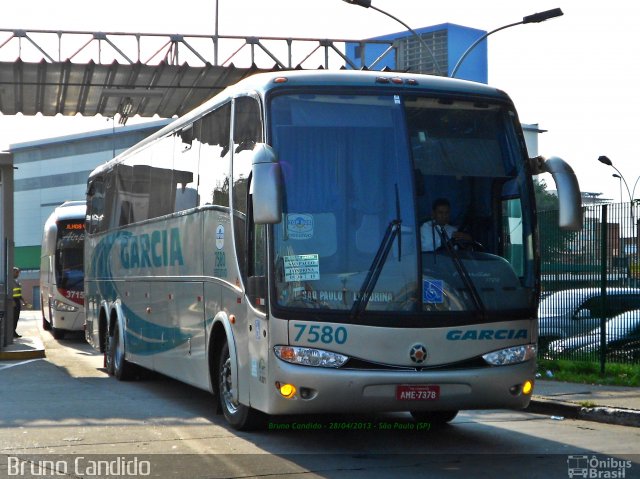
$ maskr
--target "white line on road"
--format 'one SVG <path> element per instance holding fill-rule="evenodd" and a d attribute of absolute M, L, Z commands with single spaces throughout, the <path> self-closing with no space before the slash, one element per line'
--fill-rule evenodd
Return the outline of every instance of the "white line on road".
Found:
<path fill-rule="evenodd" d="M 25 361 L 20 362 L 18 363 L 1 366 L 0 367 L 0 371 L 17 366 L 20 366 L 34 361 L 38 361 L 44 359 L 42 358 L 35 358 L 37 359 L 32 359 Z"/>

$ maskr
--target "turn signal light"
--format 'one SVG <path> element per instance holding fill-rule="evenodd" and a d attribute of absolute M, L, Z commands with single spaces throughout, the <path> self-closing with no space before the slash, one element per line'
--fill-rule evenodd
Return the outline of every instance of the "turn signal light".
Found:
<path fill-rule="evenodd" d="M 276 386 L 279 386 L 279 390 L 281 395 L 285 398 L 290 399 L 294 397 L 296 393 L 296 388 L 294 385 L 290 384 L 283 384 L 279 385 L 277 382 Z"/>

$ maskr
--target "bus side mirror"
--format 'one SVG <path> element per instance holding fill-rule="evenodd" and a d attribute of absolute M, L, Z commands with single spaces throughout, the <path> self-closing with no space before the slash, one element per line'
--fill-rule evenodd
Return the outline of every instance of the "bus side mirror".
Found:
<path fill-rule="evenodd" d="M 566 231 L 578 231 L 582 229 L 583 221 L 583 213 L 581 203 L 581 197 L 580 188 L 575 174 L 571 167 L 563 160 L 557 157 L 552 157 L 548 159 L 539 156 L 535 158 L 530 158 L 530 166 L 533 175 L 544 173 L 550 173 L 556 185 L 559 201 L 559 228 Z"/>
<path fill-rule="evenodd" d="M 263 143 L 257 143 L 252 150 L 253 155 L 252 162 L 252 177 L 250 191 L 252 199 L 254 223 L 258 224 L 276 224 L 280 222 L 282 218 L 282 184 L 281 169 L 280 165 L 277 161 L 275 153 L 271 147 Z"/>

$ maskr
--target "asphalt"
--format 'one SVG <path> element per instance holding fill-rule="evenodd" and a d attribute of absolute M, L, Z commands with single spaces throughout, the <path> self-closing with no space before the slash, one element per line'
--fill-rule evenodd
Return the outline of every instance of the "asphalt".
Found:
<path fill-rule="evenodd" d="M 531 403 L 527 410 L 533 413 L 547 415 L 558 421 L 577 419 L 636 427 L 640 427 L 640 387 L 628 387 L 581 384 L 542 379 L 536 379 Z M 42 335 L 47 334 L 40 328 L 40 311 L 23 311 L 18 327 L 18 333 L 23 337 L 14 339 L 13 343 L 0 349 L 0 361 L 11 361 L 42 358 L 46 358 L 46 350 Z"/>

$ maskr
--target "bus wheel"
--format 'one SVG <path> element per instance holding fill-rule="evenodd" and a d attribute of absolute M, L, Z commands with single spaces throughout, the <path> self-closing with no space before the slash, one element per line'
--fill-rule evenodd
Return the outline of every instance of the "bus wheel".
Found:
<path fill-rule="evenodd" d="M 124 344 L 120 336 L 119 326 L 116 321 L 113 331 L 113 334 L 108 336 L 105 354 L 105 365 L 108 374 L 114 376 L 120 380 L 125 380 L 129 378 L 132 366 L 125 358 Z"/>
<path fill-rule="evenodd" d="M 225 341 L 219 351 L 217 366 L 218 380 L 218 397 L 222 411 L 227 421 L 234 429 L 241 430 L 249 430 L 263 427 L 266 423 L 266 415 L 248 406 L 243 405 L 234 400 L 232 392 L 234 388 L 232 381 L 231 366 L 231 360 L 227 341 Z"/>
<path fill-rule="evenodd" d="M 459 411 L 455 410 L 451 411 L 410 411 L 410 413 L 415 420 L 421 422 L 425 422 L 430 423 L 433 427 L 441 426 L 451 421 L 455 418 Z"/>
<path fill-rule="evenodd" d="M 65 335 L 65 331 L 58 328 L 57 328 L 50 326 L 51 332 L 54 338 L 54 339 L 59 340 L 64 339 Z"/>

